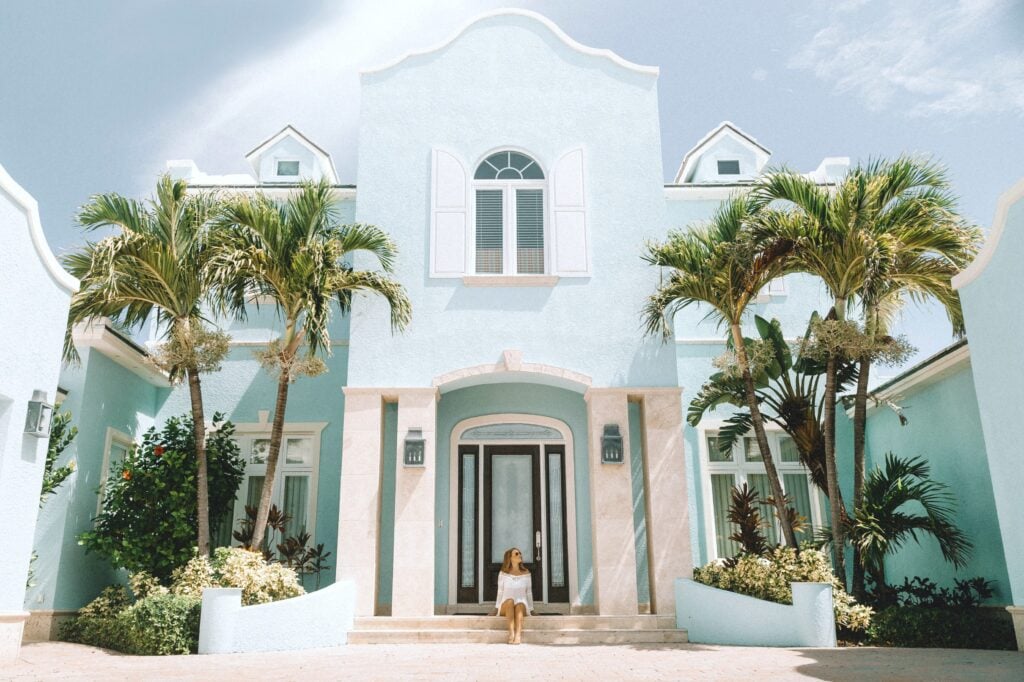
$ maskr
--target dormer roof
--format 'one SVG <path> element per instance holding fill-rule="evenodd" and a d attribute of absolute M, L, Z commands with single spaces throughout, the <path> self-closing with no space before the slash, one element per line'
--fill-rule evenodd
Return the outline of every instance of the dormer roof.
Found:
<path fill-rule="evenodd" d="M 724 121 L 706 135 L 691 149 L 684 156 L 674 181 L 678 184 L 692 181 L 697 165 L 704 153 L 725 137 L 730 137 L 742 145 L 750 149 L 758 161 L 756 170 L 759 172 L 767 162 L 771 155 L 771 151 L 762 145 L 754 138 L 729 121 Z"/>
<path fill-rule="evenodd" d="M 333 184 L 338 184 L 338 178 L 336 170 L 330 155 L 295 128 L 289 124 L 247 153 L 245 157 L 252 167 L 258 179 L 265 180 L 264 174 L 261 175 L 261 162 L 263 158 L 282 142 L 289 139 L 300 145 L 309 151 L 316 160 L 321 174 Z"/>

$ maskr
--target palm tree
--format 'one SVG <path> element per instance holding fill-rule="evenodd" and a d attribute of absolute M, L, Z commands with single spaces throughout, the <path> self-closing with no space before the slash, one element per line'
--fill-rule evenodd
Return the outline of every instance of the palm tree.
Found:
<path fill-rule="evenodd" d="M 217 369 L 228 349 L 225 335 L 207 329 L 200 305 L 209 288 L 203 268 L 207 257 L 207 226 L 218 202 L 214 194 L 189 194 L 186 182 L 164 175 L 158 180 L 155 198 L 144 203 L 112 193 L 93 196 L 78 214 L 78 222 L 87 230 L 112 226 L 121 232 L 96 242 L 89 242 L 79 251 L 63 257 L 65 268 L 81 281 L 81 288 L 71 299 L 65 355 L 69 360 L 77 356 L 70 339 L 70 328 L 78 323 L 106 317 L 125 328 L 139 329 L 155 314 L 154 324 L 166 331 L 167 344 L 154 357 L 174 382 L 188 380 L 197 456 L 197 505 L 198 547 L 201 554 L 210 553 L 210 530 L 204 412 L 200 374 Z"/>
<path fill-rule="evenodd" d="M 665 243 L 648 243 L 643 259 L 656 266 L 671 268 L 669 276 L 648 299 L 642 314 L 647 334 L 661 334 L 666 340 L 672 337 L 672 323 L 675 313 L 691 305 L 704 304 L 710 306 L 709 316 L 728 326 L 750 416 L 750 425 L 754 432 L 770 484 L 773 501 L 787 545 L 797 547 L 794 531 L 786 521 L 789 517 L 781 482 L 771 454 L 757 397 L 745 339 L 740 327 L 748 305 L 771 280 L 783 273 L 787 256 L 793 245 L 781 239 L 772 240 L 767 250 L 748 238 L 744 227 L 752 217 L 756 207 L 749 198 L 733 198 L 723 202 L 708 225 L 670 233 Z M 781 215 L 760 217 L 769 223 L 786 217 Z"/>
<path fill-rule="evenodd" d="M 248 302 L 272 299 L 284 323 L 283 333 L 259 356 L 263 366 L 278 373 L 278 386 L 265 476 L 250 547 L 259 548 L 263 543 L 282 437 L 289 386 L 299 375 L 316 375 L 326 370 L 319 354 L 330 353 L 329 325 L 333 299 L 343 314 L 349 312 L 354 291 L 364 291 L 380 295 L 390 304 L 392 330 L 402 330 L 410 321 L 411 307 L 403 287 L 389 276 L 397 249 L 381 229 L 364 225 L 341 225 L 329 182 L 307 183 L 281 203 L 261 194 L 240 198 L 226 206 L 218 221 L 219 229 L 208 266 L 218 308 L 244 318 Z M 383 272 L 356 270 L 349 263 L 350 255 L 361 250 L 370 253 L 380 262 Z"/>
<path fill-rule="evenodd" d="M 964 532 L 953 523 L 956 500 L 945 485 L 930 479 L 930 467 L 923 458 L 902 459 L 890 452 L 886 454 L 884 468 L 874 468 L 866 477 L 861 505 L 857 508 L 851 527 L 851 540 L 860 550 L 860 556 L 865 568 L 871 575 L 880 593 L 885 587 L 885 557 L 896 552 L 909 540 L 920 541 L 919 536 L 932 535 L 937 542 L 944 558 L 958 568 L 964 566 L 969 557 L 972 545 Z M 907 509 L 908 503 L 911 510 L 919 505 L 924 513 L 915 513 Z"/>
<path fill-rule="evenodd" d="M 908 299 L 919 303 L 929 298 L 937 300 L 945 310 L 956 336 L 961 337 L 965 332 L 959 297 L 950 280 L 976 256 L 982 236 L 979 229 L 965 224 L 956 211 L 956 198 L 951 194 L 945 170 L 929 162 L 901 157 L 893 161 L 876 161 L 854 171 L 868 176 L 866 206 L 870 214 L 866 227 L 887 255 L 860 292 L 867 342 L 858 359 L 858 380 L 854 401 L 854 508 L 861 506 L 864 486 L 865 439 L 869 373 L 873 360 L 895 347 L 888 333 L 895 314 Z M 864 576 L 862 562 L 854 558 L 853 594 L 864 595 Z"/>

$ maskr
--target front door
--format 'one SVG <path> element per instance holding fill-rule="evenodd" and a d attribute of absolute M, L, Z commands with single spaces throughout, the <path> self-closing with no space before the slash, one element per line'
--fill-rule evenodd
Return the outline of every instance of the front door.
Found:
<path fill-rule="evenodd" d="M 564 603 L 569 602 L 567 521 L 566 514 L 565 447 L 561 444 L 485 445 L 459 445 L 458 489 L 458 603 L 494 603 L 504 551 L 512 547 L 519 548 L 532 575 L 535 602 Z"/>

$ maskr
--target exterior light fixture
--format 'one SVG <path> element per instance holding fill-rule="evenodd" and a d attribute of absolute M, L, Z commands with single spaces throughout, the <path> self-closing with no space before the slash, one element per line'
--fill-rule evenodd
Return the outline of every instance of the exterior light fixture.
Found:
<path fill-rule="evenodd" d="M 425 440 L 422 433 L 422 429 L 418 428 L 410 428 L 406 436 L 404 444 L 404 454 L 403 465 L 409 467 L 420 467 L 425 466 Z"/>
<path fill-rule="evenodd" d="M 28 405 L 25 426 L 25 434 L 38 438 L 49 438 L 53 406 L 48 403 L 46 391 L 35 389 Z"/>
<path fill-rule="evenodd" d="M 603 464 L 620 464 L 624 462 L 624 454 L 623 439 L 617 424 L 608 424 L 604 426 L 603 435 L 601 439 L 602 447 L 602 458 L 601 460 Z"/>

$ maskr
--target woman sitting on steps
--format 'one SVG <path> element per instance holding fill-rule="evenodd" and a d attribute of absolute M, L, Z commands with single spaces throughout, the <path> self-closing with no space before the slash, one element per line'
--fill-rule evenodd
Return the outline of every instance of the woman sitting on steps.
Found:
<path fill-rule="evenodd" d="M 508 620 L 509 644 L 520 644 L 525 616 L 530 614 L 533 608 L 532 579 L 529 570 L 523 565 L 521 551 L 517 548 L 510 548 L 504 554 L 501 570 L 498 578 L 496 606 L 499 615 L 504 615 Z"/>

